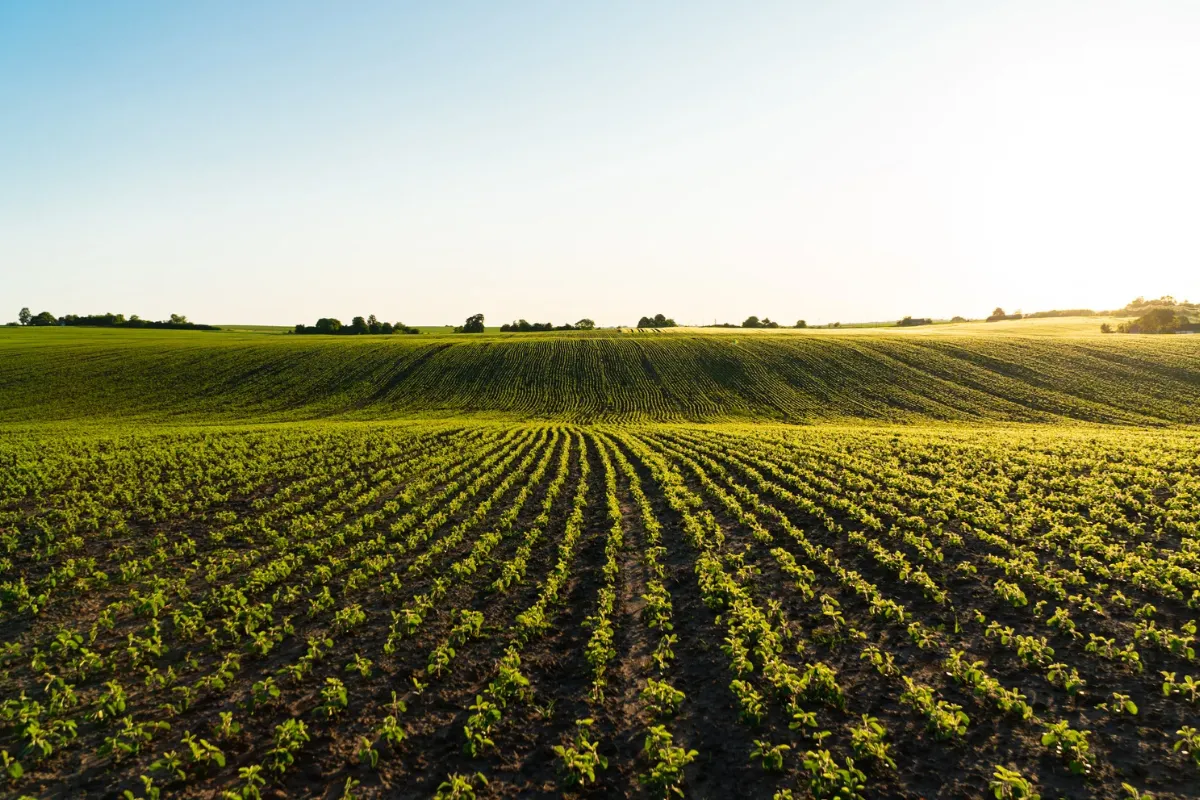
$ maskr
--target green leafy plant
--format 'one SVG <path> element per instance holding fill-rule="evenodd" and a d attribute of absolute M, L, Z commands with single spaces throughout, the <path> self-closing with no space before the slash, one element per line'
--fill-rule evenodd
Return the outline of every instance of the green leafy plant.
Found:
<path fill-rule="evenodd" d="M 649 678 L 640 695 L 641 699 L 647 704 L 647 708 L 656 716 L 671 716 L 675 714 L 685 698 L 684 693 L 676 689 L 666 682 Z"/>
<path fill-rule="evenodd" d="M 360 745 L 357 754 L 358 759 L 360 763 L 368 765 L 373 769 L 378 769 L 379 753 L 371 739 L 364 736 L 359 738 Z"/>
<path fill-rule="evenodd" d="M 199 739 L 189 732 L 185 731 L 182 738 L 182 743 L 187 746 L 186 755 L 191 764 L 202 768 L 214 763 L 218 767 L 225 767 L 225 756 L 221 749 L 204 739 Z"/>
<path fill-rule="evenodd" d="M 996 800 L 1040 800 L 1041 796 L 1036 792 L 1033 784 L 1018 771 L 997 764 L 994 770 L 993 777 L 989 784 L 989 789 Z"/>
<path fill-rule="evenodd" d="M 1164 696 L 1179 695 L 1189 703 L 1196 704 L 1200 701 L 1200 681 L 1190 676 L 1186 676 L 1180 681 L 1176 681 L 1176 672 L 1161 672 L 1164 679 L 1162 690 Z"/>
<path fill-rule="evenodd" d="M 237 722 L 233 719 L 233 713 L 228 711 L 219 712 L 219 721 L 215 724 L 213 729 L 216 738 L 223 740 L 231 739 L 241 732 L 242 728 L 241 724 Z"/>
<path fill-rule="evenodd" d="M 353 671 L 358 673 L 361 677 L 366 678 L 370 676 L 373 662 L 369 659 L 362 657 L 359 653 L 355 653 L 352 661 L 346 664 L 345 671 Z"/>
<path fill-rule="evenodd" d="M 0 749 L 0 769 L 9 779 L 14 781 L 20 778 L 24 773 L 22 765 L 5 750 Z"/>
<path fill-rule="evenodd" d="M 1121 715 L 1137 715 L 1138 711 L 1137 705 L 1130 699 L 1129 695 L 1113 692 L 1109 701 L 1100 703 L 1095 708 L 1107 711 L 1114 716 Z"/>
<path fill-rule="evenodd" d="M 282 773 L 294 763 L 296 753 L 311 739 L 304 722 L 292 718 L 275 727 L 274 745 L 266 753 L 266 766 L 275 772 Z"/>
<path fill-rule="evenodd" d="M 1071 729 L 1067 721 L 1045 724 L 1041 741 L 1043 745 L 1051 749 L 1066 761 L 1071 771 L 1077 774 L 1089 774 L 1093 764 L 1093 758 L 1088 740 L 1092 732 Z"/>
<path fill-rule="evenodd" d="M 761 695 L 755 690 L 751 684 L 745 681 L 735 679 L 731 682 L 730 687 L 738 701 L 740 708 L 740 716 L 742 721 L 755 726 L 760 723 L 766 712 L 765 704 Z"/>
<path fill-rule="evenodd" d="M 1175 732 L 1178 738 L 1173 747 L 1173 750 L 1186 756 L 1190 755 L 1193 762 L 1197 767 L 1200 767 L 1200 730 L 1190 726 L 1185 726 Z"/>
<path fill-rule="evenodd" d="M 170 780 L 185 780 L 187 776 L 184 767 L 184 762 L 177 751 L 169 750 L 163 752 L 150 766 L 150 772 L 162 773 Z"/>
<path fill-rule="evenodd" d="M 394 715 L 390 715 L 385 717 L 378 730 L 378 735 L 392 747 L 396 749 L 407 737 L 407 733 Z"/>
<path fill-rule="evenodd" d="M 1080 676 L 1077 670 L 1062 663 L 1053 663 L 1047 669 L 1046 677 L 1049 682 L 1062 688 L 1070 694 L 1081 694 L 1087 683 Z"/>
<path fill-rule="evenodd" d="M 928 727 L 941 739 L 965 735 L 970 720 L 960 706 L 936 699 L 930 687 L 917 684 L 906 676 L 903 680 L 907 689 L 900 697 L 900 702 L 917 710 L 925 716 L 928 722 Z"/>
<path fill-rule="evenodd" d="M 857 769 L 852 758 L 847 758 L 844 765 L 838 763 L 829 751 L 823 749 L 804 753 L 803 766 L 806 773 L 809 789 L 813 797 L 819 800 L 826 798 L 841 800 L 862 800 L 866 785 L 866 776 L 861 770 Z"/>
<path fill-rule="evenodd" d="M 896 764 L 889 754 L 889 747 L 885 740 L 886 730 L 877 718 L 863 713 L 860 724 L 851 727 L 851 745 L 856 757 L 865 762 L 873 762 L 890 769 L 896 769 Z"/>
<path fill-rule="evenodd" d="M 263 766 L 257 764 L 239 768 L 238 775 L 240 783 L 232 789 L 225 792 L 222 796 L 223 800 L 262 800 L 261 788 L 266 785 L 266 779 L 262 776 Z"/>
<path fill-rule="evenodd" d="M 138 779 L 142 782 L 143 788 L 141 796 L 135 795 L 132 790 L 127 789 L 123 791 L 121 797 L 125 800 L 159 800 L 161 792 L 160 788 L 155 786 L 152 778 L 142 774 Z"/>
<path fill-rule="evenodd" d="M 348 696 L 346 687 L 340 679 L 333 677 L 327 677 L 321 692 L 322 703 L 315 709 L 328 718 L 332 718 L 346 709 L 348 705 Z"/>
<path fill-rule="evenodd" d="M 757 759 L 764 770 L 774 772 L 782 771 L 785 753 L 792 748 L 786 744 L 779 744 L 773 745 L 768 741 L 756 739 L 750 755 L 752 759 Z"/>
<path fill-rule="evenodd" d="M 434 796 L 435 800 L 474 800 L 476 796 L 476 786 L 487 786 L 488 782 L 485 776 L 480 772 L 473 775 L 465 775 L 457 773 L 451 773 L 438 787 Z"/>
<path fill-rule="evenodd" d="M 643 755 L 650 763 L 650 770 L 639 775 L 639 781 L 652 795 L 658 797 L 683 796 L 682 784 L 684 779 L 684 768 L 694 760 L 699 753 L 694 750 L 686 750 L 673 744 L 673 736 L 662 726 L 652 726 L 647 732 L 643 748 Z"/>
<path fill-rule="evenodd" d="M 588 738 L 589 731 L 594 722 L 591 718 L 576 719 L 576 731 L 573 741 L 570 745 L 554 745 L 553 750 L 559 758 L 566 777 L 567 785 L 594 783 L 596 770 L 608 768 L 608 759 L 598 752 L 599 743 Z"/>

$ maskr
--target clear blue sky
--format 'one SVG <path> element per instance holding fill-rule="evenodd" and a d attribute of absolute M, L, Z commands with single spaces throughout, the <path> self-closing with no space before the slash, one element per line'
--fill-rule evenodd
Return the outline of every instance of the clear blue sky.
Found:
<path fill-rule="evenodd" d="M 159 318 L 176 311 L 209 322 L 289 323 L 370 313 L 411 324 L 443 324 L 482 311 L 493 324 L 513 318 L 628 324 L 660 310 L 684 322 L 739 321 L 751 313 L 791 322 L 987 314 L 992 308 L 1117 307 L 1138 294 L 1200 298 L 1200 7 L 1198 2 L 671 2 L 137 2 L 0 0 L 0 321 L 26 305 L 58 314 L 115 311 Z"/>

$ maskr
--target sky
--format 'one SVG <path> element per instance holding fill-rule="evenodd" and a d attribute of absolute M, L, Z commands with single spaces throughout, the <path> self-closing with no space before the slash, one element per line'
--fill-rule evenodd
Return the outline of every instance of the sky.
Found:
<path fill-rule="evenodd" d="M 0 322 L 27 306 L 56 314 L 118 312 L 159 319 L 176 312 L 209 323 L 289 324 L 362 314 L 410 324 L 445 325 L 482 312 L 490 325 L 514 319 L 629 325 L 645 314 L 664 313 L 682 323 L 739 322 L 750 314 L 789 323 L 987 315 L 993 309 L 1118 308 L 1138 295 L 1200 300 L 1200 1 L 1011 0 L 1007 2 L 681 1 L 411 2 L 0 0 Z"/>

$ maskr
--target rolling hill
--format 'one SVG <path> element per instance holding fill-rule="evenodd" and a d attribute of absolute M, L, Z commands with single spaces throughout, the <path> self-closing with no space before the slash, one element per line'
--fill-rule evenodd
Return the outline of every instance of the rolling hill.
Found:
<path fill-rule="evenodd" d="M 325 418 L 383 418 L 467 414 L 580 421 L 692 421 L 763 420 L 802 423 L 829 421 L 1082 422 L 1141 425 L 1200 425 L 1200 337 L 1047 336 L 1044 322 L 1033 336 L 975 325 L 972 332 L 815 334 L 679 330 L 666 334 L 599 332 L 589 335 L 302 337 L 264 334 L 82 329 L 1 329 L 0 334 L 0 421 L 147 419 L 182 421 L 274 421 Z"/>

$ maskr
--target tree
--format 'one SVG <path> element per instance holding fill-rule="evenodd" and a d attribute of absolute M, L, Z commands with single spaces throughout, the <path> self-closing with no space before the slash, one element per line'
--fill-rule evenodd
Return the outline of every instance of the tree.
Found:
<path fill-rule="evenodd" d="M 352 334 L 365 334 L 370 330 L 365 319 L 361 316 L 355 316 L 352 320 L 349 332 Z"/>
<path fill-rule="evenodd" d="M 1179 322 L 1174 311 L 1167 308 L 1157 308 L 1140 317 L 1130 326 L 1129 331 L 1133 333 L 1156 334 L 1174 333 L 1178 328 Z"/>
<path fill-rule="evenodd" d="M 170 322 L 173 324 L 188 324 L 187 316 L 172 313 L 170 316 Z"/>
<path fill-rule="evenodd" d="M 28 307 L 23 307 L 20 311 L 18 317 L 19 321 L 22 326 L 28 326 L 31 322 L 33 315 Z"/>
<path fill-rule="evenodd" d="M 31 319 L 30 324 L 34 326 L 52 326 L 57 324 L 57 321 L 53 314 L 47 311 L 43 311 Z"/>
<path fill-rule="evenodd" d="M 644 316 L 639 320 L 637 328 L 655 328 L 674 327 L 678 324 L 673 320 L 660 313 L 652 317 Z"/>
<path fill-rule="evenodd" d="M 370 314 L 366 321 L 368 332 L 372 334 L 376 334 L 383 333 L 383 327 L 374 314 Z"/>
<path fill-rule="evenodd" d="M 317 333 L 326 334 L 335 334 L 339 332 L 342 327 L 342 323 L 337 318 L 322 318 L 317 321 L 316 326 Z"/>
<path fill-rule="evenodd" d="M 795 323 L 794 327 L 798 329 L 804 329 L 808 327 L 807 321 L 801 319 Z"/>
<path fill-rule="evenodd" d="M 1109 334 L 1113 332 L 1112 326 L 1108 323 L 1103 323 L 1100 328 L 1101 332 L 1104 334 Z"/>
<path fill-rule="evenodd" d="M 993 312 L 991 316 L 996 317 L 1002 317 L 1007 316 L 1003 308 L 1001 307 L 996 307 Z"/>
<path fill-rule="evenodd" d="M 751 315 L 742 323 L 742 328 L 758 328 L 762 327 L 760 320 L 757 316 Z"/>
<path fill-rule="evenodd" d="M 484 322 L 484 314 L 474 314 L 466 319 L 464 325 L 457 329 L 456 332 L 465 333 L 483 333 L 485 329 Z"/>
<path fill-rule="evenodd" d="M 575 323 L 575 327 L 580 330 L 593 330 L 595 327 L 595 323 L 592 319 L 584 318 Z"/>

